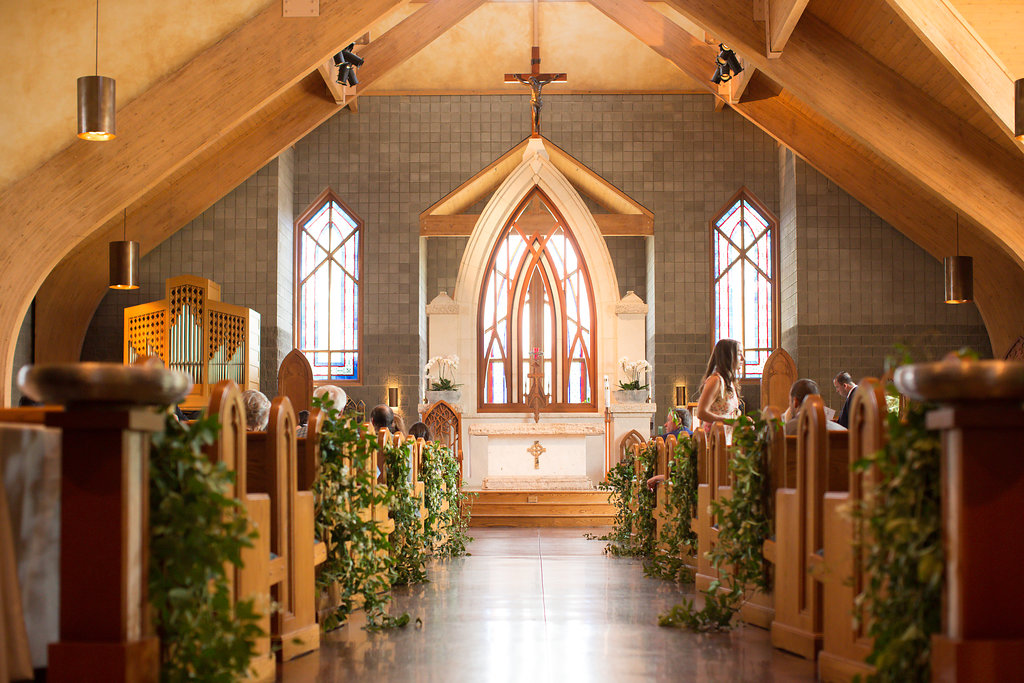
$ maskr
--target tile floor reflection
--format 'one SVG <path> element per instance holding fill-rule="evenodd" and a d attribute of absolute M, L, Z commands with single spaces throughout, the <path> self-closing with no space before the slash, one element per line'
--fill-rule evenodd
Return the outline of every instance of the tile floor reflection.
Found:
<path fill-rule="evenodd" d="M 744 626 L 729 634 L 701 635 L 657 627 L 657 615 L 693 592 L 659 580 L 644 577 L 639 561 L 604 556 L 603 542 L 584 539 L 585 529 L 474 528 L 469 557 L 430 565 L 430 583 L 394 590 L 392 613 L 407 611 L 424 624 L 373 635 L 362 630 L 358 614 L 349 624 L 325 636 L 320 651 L 286 664 L 279 679 L 289 683 L 312 681 L 375 681 L 572 683 L 576 681 L 705 681 L 813 681 L 814 664 L 771 648 L 767 631 Z"/>

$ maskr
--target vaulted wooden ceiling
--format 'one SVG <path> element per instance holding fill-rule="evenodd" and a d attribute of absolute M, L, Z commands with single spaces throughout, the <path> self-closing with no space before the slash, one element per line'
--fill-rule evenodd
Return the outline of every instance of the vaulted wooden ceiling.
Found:
<path fill-rule="evenodd" d="M 1024 52 L 1016 40 L 1024 26 L 1024 10 L 1007 3 L 936 0 L 667 0 L 595 0 L 538 3 L 543 67 L 571 73 L 564 90 L 576 92 L 709 92 L 782 142 L 936 257 L 948 254 L 956 213 L 961 214 L 961 250 L 976 257 L 976 295 L 997 354 L 1024 330 L 1024 230 L 1024 151 L 1012 137 L 1013 74 L 1024 74 Z M 385 0 L 320 0 L 319 18 L 284 19 L 277 3 L 238 2 L 236 9 L 253 16 L 233 25 L 230 16 L 217 18 L 223 33 L 214 43 L 208 35 L 180 69 L 133 86 L 137 94 L 118 109 L 118 139 L 109 143 L 10 145 L 11 128 L 51 130 L 62 114 L 30 116 L 19 106 L 0 128 L 9 152 L 0 180 L 0 245 L 0 377 L 11 377 L 16 330 L 37 290 L 36 361 L 77 359 L 86 328 L 104 290 L 104 245 L 119 229 L 121 212 L 126 208 L 147 252 L 339 109 L 316 69 L 341 47 L 369 31 L 356 97 L 401 92 L 516 92 L 499 81 L 504 71 L 527 71 L 532 9 L 530 3 L 474 0 L 433 0 L 425 4 Z M 743 78 L 721 92 L 708 82 L 719 39 L 728 42 L 748 66 Z M 641 74 L 625 83 L 608 65 L 610 54 Z M 147 36 L 139 35 L 135 49 L 144 50 Z M 0 392 L 9 401 L 6 380 Z"/>

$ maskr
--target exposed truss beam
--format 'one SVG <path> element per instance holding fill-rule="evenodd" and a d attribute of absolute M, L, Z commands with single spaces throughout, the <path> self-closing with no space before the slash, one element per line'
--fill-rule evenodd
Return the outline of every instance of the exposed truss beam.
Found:
<path fill-rule="evenodd" d="M 808 3 L 808 0 L 763 0 L 767 3 L 766 12 L 767 18 L 766 27 L 767 57 L 776 58 L 780 57 L 784 48 L 795 28 Z"/>
<path fill-rule="evenodd" d="M 930 51 L 942 62 L 952 75 L 999 127 L 1006 134 L 1014 140 L 1014 81 L 1006 67 L 948 0 L 886 0 L 889 4 Z M 1024 143 L 1017 143 L 1023 151 Z"/>
<path fill-rule="evenodd" d="M 185 168 L 159 185 L 130 207 L 130 224 L 141 226 L 144 233 L 132 236 L 140 240 L 146 254 L 285 150 L 340 110 L 325 94 L 321 77 L 312 67 L 311 73 L 192 160 Z M 106 289 L 104 269 L 96 265 L 106 263 L 106 245 L 121 224 L 115 219 L 90 239 L 83 242 L 56 267 L 38 293 L 36 312 L 36 362 L 78 360 L 89 322 Z M 361 87 L 369 87 L 393 67 L 415 54 L 481 4 L 484 0 L 436 0 L 413 14 L 359 52 L 367 61 L 360 71 Z M 350 100 L 350 109 L 358 100 Z"/>

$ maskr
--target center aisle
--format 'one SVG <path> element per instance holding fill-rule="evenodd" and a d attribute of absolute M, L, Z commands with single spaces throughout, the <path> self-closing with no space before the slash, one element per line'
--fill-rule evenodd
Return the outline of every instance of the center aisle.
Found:
<path fill-rule="evenodd" d="M 407 611 L 424 624 L 378 634 L 366 634 L 359 620 L 324 637 L 320 651 L 284 665 L 285 683 L 317 681 L 408 681 L 469 682 L 514 681 L 564 683 L 579 681 L 814 681 L 814 664 L 771 648 L 767 631 L 747 626 L 726 634 L 702 635 L 657 626 L 657 615 L 693 593 L 663 581 L 644 577 L 640 561 L 604 556 L 604 542 L 584 539 L 585 529 L 533 528 L 473 528 L 469 557 L 429 565 L 430 583 L 395 590 L 391 614 Z"/>

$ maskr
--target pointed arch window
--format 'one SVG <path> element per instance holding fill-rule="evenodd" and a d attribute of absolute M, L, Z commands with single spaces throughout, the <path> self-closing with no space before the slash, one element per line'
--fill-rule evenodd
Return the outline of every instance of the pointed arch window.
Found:
<path fill-rule="evenodd" d="M 295 346 L 306 355 L 313 369 L 314 382 L 360 383 L 361 325 L 361 305 L 360 290 L 362 221 L 328 187 L 295 223 Z"/>
<path fill-rule="evenodd" d="M 535 354 L 540 358 L 543 370 L 543 390 L 549 400 L 548 411 L 595 411 L 594 392 L 596 377 L 595 348 L 595 302 L 589 274 L 577 242 L 561 215 L 542 191 L 535 187 L 520 204 L 500 234 L 493 251 L 483 281 L 479 310 L 479 405 L 482 410 L 526 410 L 524 400 L 529 391 L 531 357 Z"/>
<path fill-rule="evenodd" d="M 743 347 L 745 359 L 741 374 L 747 378 L 759 378 L 769 354 L 779 343 L 777 221 L 767 207 L 743 187 L 711 221 L 712 318 L 711 322 L 712 344 L 723 338 L 737 339 Z"/>

